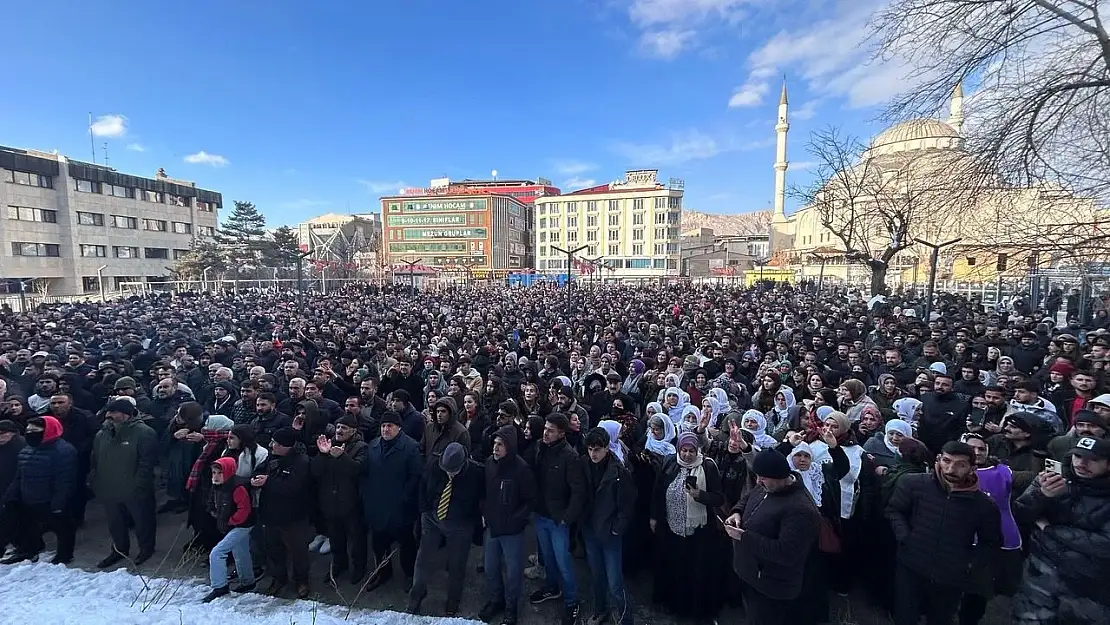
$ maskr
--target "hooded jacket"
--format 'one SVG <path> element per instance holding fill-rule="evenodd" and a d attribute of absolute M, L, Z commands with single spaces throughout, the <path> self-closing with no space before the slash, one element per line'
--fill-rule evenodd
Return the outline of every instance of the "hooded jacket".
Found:
<path fill-rule="evenodd" d="M 585 524 L 599 537 L 614 536 L 623 536 L 630 524 L 635 508 L 637 492 L 632 475 L 626 464 L 610 452 L 604 461 L 604 466 L 599 468 L 586 453 L 578 458 L 586 489 L 586 503 L 580 523 Z"/>
<path fill-rule="evenodd" d="M 158 463 L 158 444 L 156 432 L 136 415 L 120 424 L 108 419 L 96 435 L 93 445 L 91 464 L 91 484 L 97 499 L 107 503 L 123 503 L 154 496 L 154 468 Z"/>
<path fill-rule="evenodd" d="M 457 442 L 464 446 L 467 450 L 471 449 L 472 440 L 466 426 L 458 422 L 458 415 L 454 400 L 450 398 L 440 398 L 433 406 L 433 419 L 437 407 L 445 407 L 448 412 L 448 421 L 442 425 L 435 421 L 425 425 L 423 439 L 423 449 L 425 457 L 430 463 L 434 458 L 437 462 L 443 452 L 450 443 Z"/>
<path fill-rule="evenodd" d="M 217 527 L 222 533 L 227 533 L 231 529 L 239 527 L 245 528 L 254 527 L 255 516 L 247 481 L 237 475 L 237 463 L 232 457 L 222 457 L 213 462 L 220 467 L 225 478 L 225 482 L 212 488 L 209 503 L 209 512 L 215 519 Z"/>
<path fill-rule="evenodd" d="M 494 435 L 504 441 L 506 456 L 499 459 L 491 456 L 486 460 L 484 470 L 485 482 L 482 512 L 488 530 L 492 537 L 520 534 L 526 528 L 534 506 L 537 492 L 534 476 L 530 467 L 518 454 L 518 440 L 516 428 L 510 425 L 499 429 Z"/>
<path fill-rule="evenodd" d="M 310 507 L 310 478 L 309 461 L 306 455 L 294 446 L 286 456 L 271 455 L 267 458 L 263 472 L 268 476 L 266 483 L 261 488 L 259 503 L 259 518 L 264 524 L 278 526 L 286 525 L 307 518 Z"/>
<path fill-rule="evenodd" d="M 806 561 L 816 544 L 820 525 L 820 513 L 803 485 L 801 477 L 794 473 L 795 482 L 782 491 L 770 492 L 758 485 L 747 493 L 731 510 L 742 515 L 740 526 L 745 530 L 740 540 L 732 540 L 734 569 L 743 582 L 759 593 L 772 599 L 787 600 L 796 598 L 801 594 Z"/>
<path fill-rule="evenodd" d="M 19 451 L 16 473 L 3 498 L 4 503 L 18 501 L 28 506 L 50 505 L 50 511 L 63 511 L 75 492 L 78 464 L 77 453 L 73 446 L 62 438 L 63 428 L 55 417 L 45 416 L 43 441 L 38 446 L 26 445 Z M 18 441 L 14 439 L 6 447 L 14 447 Z"/>
<path fill-rule="evenodd" d="M 970 412 L 970 400 L 961 395 L 951 392 L 942 395 L 931 391 L 922 395 L 922 412 L 918 425 L 918 437 L 933 453 L 939 453 L 940 449 L 946 442 L 957 439 L 964 429 Z"/>

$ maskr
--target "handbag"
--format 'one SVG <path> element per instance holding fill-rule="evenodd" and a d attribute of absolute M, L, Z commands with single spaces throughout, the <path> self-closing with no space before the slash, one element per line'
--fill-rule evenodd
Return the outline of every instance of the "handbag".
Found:
<path fill-rule="evenodd" d="M 838 554 L 842 552 L 842 547 L 841 540 L 834 527 L 831 521 L 822 515 L 820 519 L 818 539 L 818 549 L 823 553 Z"/>

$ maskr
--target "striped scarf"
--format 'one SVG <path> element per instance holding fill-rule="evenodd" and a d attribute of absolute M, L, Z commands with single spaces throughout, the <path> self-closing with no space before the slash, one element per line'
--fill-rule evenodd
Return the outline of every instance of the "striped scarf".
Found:
<path fill-rule="evenodd" d="M 203 430 L 202 434 L 204 437 L 205 445 L 202 451 L 192 466 L 186 484 L 186 490 L 190 492 L 194 491 L 199 482 L 199 477 L 205 466 L 212 462 L 212 458 L 216 454 L 220 447 L 220 443 L 226 441 L 227 435 L 227 431 L 217 431 Z"/>

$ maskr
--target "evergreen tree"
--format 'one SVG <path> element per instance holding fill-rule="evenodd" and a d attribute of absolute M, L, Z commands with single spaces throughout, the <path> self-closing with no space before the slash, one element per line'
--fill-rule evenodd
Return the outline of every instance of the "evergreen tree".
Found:
<path fill-rule="evenodd" d="M 222 246 L 235 246 L 241 248 L 260 249 L 266 238 L 265 223 L 265 218 L 258 210 L 253 203 L 245 201 L 235 201 L 233 212 L 226 217 L 222 226 L 217 229 L 215 240 Z"/>
<path fill-rule="evenodd" d="M 288 269 L 296 266 L 297 259 L 300 252 L 298 234 L 288 226 L 281 226 L 272 232 L 269 244 L 264 251 L 264 261 L 267 266 Z"/>
<path fill-rule="evenodd" d="M 226 271 L 228 267 L 225 252 L 214 240 L 196 240 L 187 254 L 175 262 L 173 269 L 181 279 L 199 280 L 203 278 L 205 269 L 210 267 L 209 277 L 214 279 Z"/>

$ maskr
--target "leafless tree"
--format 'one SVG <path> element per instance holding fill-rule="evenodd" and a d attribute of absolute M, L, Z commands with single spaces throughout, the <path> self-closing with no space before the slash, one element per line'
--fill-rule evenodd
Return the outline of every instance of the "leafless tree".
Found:
<path fill-rule="evenodd" d="M 792 194 L 814 213 L 820 226 L 838 240 L 829 244 L 841 252 L 846 261 L 863 265 L 871 271 L 871 294 L 885 293 L 887 274 L 897 258 L 914 245 L 915 237 L 935 240 L 962 229 L 974 186 L 967 181 L 976 172 L 967 156 L 958 151 L 930 149 L 890 153 L 876 153 L 854 136 L 842 134 L 836 127 L 813 132 L 806 147 L 815 164 L 815 182 L 808 187 L 792 189 Z"/>
<path fill-rule="evenodd" d="M 1100 11 L 1107 6 L 1102 0 L 892 0 L 873 16 L 871 38 L 876 60 L 904 64 L 910 89 L 892 101 L 887 112 L 891 120 L 933 115 L 950 99 L 954 85 L 967 84 L 965 147 L 981 166 L 1000 174 L 1001 184 L 985 179 L 987 192 L 996 196 L 999 188 L 1036 189 L 1038 205 L 1050 218 L 1026 220 L 1027 211 L 1007 210 L 997 197 L 986 201 L 996 203 L 999 222 L 988 230 L 994 239 L 990 243 L 1031 252 L 1036 247 L 1057 249 L 1063 255 L 1094 253 L 1110 239 L 1110 216 L 1096 209 L 1110 198 L 1110 36 Z M 1074 205 L 1063 190 L 1097 204 Z M 1061 209 L 1043 208 L 1051 198 L 1060 202 Z M 1069 214 L 1068 208 L 1082 208 Z"/>

